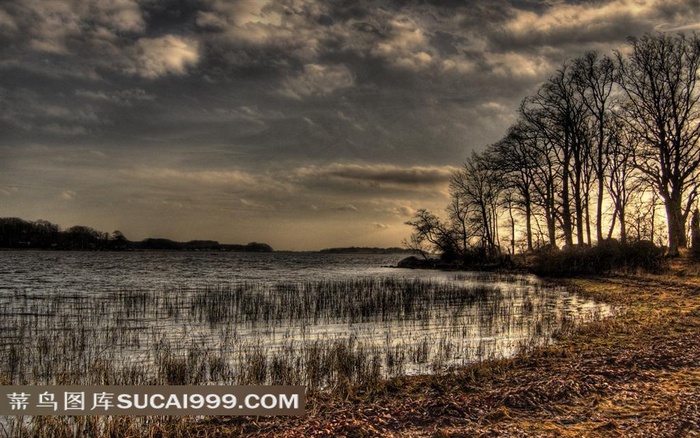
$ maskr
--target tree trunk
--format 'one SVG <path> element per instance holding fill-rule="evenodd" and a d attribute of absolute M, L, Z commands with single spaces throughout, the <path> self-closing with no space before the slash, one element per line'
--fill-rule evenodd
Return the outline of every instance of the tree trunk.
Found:
<path fill-rule="evenodd" d="M 582 247 L 585 243 L 584 224 L 584 218 L 583 197 L 581 192 L 580 181 L 580 175 L 576 175 L 577 180 L 575 184 L 574 192 L 575 202 L 576 224 L 577 240 L 577 244 Z"/>
<path fill-rule="evenodd" d="M 513 214 L 512 210 L 512 206 L 509 202 L 508 208 L 509 206 L 509 212 L 511 224 L 511 254 L 514 255 L 515 253 L 515 223 Z"/>
<path fill-rule="evenodd" d="M 624 205 L 619 207 L 618 212 L 620 223 L 620 241 L 623 245 L 627 243 L 627 235 L 625 213 L 625 209 Z"/>
<path fill-rule="evenodd" d="M 685 234 L 685 222 L 682 214 L 681 201 L 681 196 L 672 193 L 670 196 L 664 196 L 664 202 L 666 211 L 668 228 L 668 256 L 677 256 L 679 253 L 679 248 L 685 248 L 687 245 L 687 240 Z"/>
<path fill-rule="evenodd" d="M 692 215 L 691 224 L 691 242 L 692 252 L 693 256 L 697 257 L 700 253 L 700 211 L 696 208 Z"/>
<path fill-rule="evenodd" d="M 616 205 L 612 216 L 612 220 L 611 220 L 607 235 L 607 239 L 609 239 L 612 237 L 618 216 L 618 209 Z M 602 240 L 598 240 L 598 244 L 600 244 Z"/>
<path fill-rule="evenodd" d="M 553 215 L 552 211 L 546 213 L 546 219 L 548 231 L 548 235 L 550 243 L 553 247 L 557 248 L 556 239 L 556 220 Z"/>
<path fill-rule="evenodd" d="M 531 219 L 532 213 L 530 203 L 528 198 L 525 205 L 526 213 L 526 228 L 527 248 L 528 252 L 533 250 L 532 225 L 531 223 L 532 217 Z"/>
<path fill-rule="evenodd" d="M 562 188 L 562 226 L 564 234 L 565 241 L 565 245 L 571 247 L 573 244 L 573 236 L 571 212 L 569 200 L 568 173 L 566 170 L 564 173 Z"/>
<path fill-rule="evenodd" d="M 586 199 L 585 207 L 586 225 L 586 237 L 587 243 L 590 247 L 592 245 L 591 238 L 591 231 L 590 214 L 589 201 L 589 197 L 587 194 Z"/>
<path fill-rule="evenodd" d="M 598 194 L 596 206 L 596 239 L 599 244 L 603 239 L 602 213 L 604 184 L 603 175 L 601 174 L 598 178 Z"/>

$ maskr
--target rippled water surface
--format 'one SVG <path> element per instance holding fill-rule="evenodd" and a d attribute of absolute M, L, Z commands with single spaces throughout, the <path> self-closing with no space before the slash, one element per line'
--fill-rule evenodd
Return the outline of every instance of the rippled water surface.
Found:
<path fill-rule="evenodd" d="M 392 375 L 432 372 L 486 358 L 511 356 L 521 348 L 550 342 L 553 334 L 576 323 L 607 315 L 611 309 L 576 296 L 558 287 L 546 286 L 534 277 L 390 268 L 405 255 L 289 253 L 156 252 L 56 252 L 0 251 L 0 351 L 6 359 L 1 371 L 13 381 L 54 382 L 67 375 L 80 376 L 93 383 L 96 363 L 109 368 L 112 378 L 123 383 L 199 383 L 223 381 L 237 383 L 302 383 L 328 387 L 341 371 L 360 379 L 361 373 Z M 331 364 L 341 356 L 358 370 L 338 370 Z M 173 372 L 173 364 L 183 367 L 185 376 Z"/>

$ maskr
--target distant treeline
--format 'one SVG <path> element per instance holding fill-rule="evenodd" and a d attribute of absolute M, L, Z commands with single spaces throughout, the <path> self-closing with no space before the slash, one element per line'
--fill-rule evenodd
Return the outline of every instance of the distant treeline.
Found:
<path fill-rule="evenodd" d="M 118 230 L 111 233 L 103 232 L 84 226 L 74 226 L 62 231 L 58 225 L 45 220 L 29 221 L 18 218 L 0 218 L 0 248 L 20 248 L 74 250 L 200 250 L 250 252 L 272 252 L 273 250 L 268 244 L 252 242 L 245 245 L 239 244 L 221 244 L 215 241 L 205 240 L 195 240 L 187 242 L 181 242 L 160 238 L 148 238 L 141 241 L 130 241 Z"/>
<path fill-rule="evenodd" d="M 414 250 L 405 248 L 397 247 L 382 248 L 374 247 L 356 247 L 342 247 L 322 249 L 320 252 L 323 253 L 347 253 L 382 254 L 405 253 L 411 253 L 415 252 Z"/>

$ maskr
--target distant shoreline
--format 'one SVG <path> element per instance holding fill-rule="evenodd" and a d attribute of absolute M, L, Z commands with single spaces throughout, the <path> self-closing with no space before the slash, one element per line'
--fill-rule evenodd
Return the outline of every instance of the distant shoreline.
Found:
<path fill-rule="evenodd" d="M 314 251 L 319 253 L 344 254 L 415 254 L 414 250 L 404 248 L 396 247 L 381 248 L 377 247 L 339 247 L 335 248 L 328 248 L 317 251 Z"/>
<path fill-rule="evenodd" d="M 283 250 L 261 251 L 251 251 L 230 249 L 214 248 L 207 248 L 203 249 L 197 248 L 140 248 L 118 249 L 77 249 L 55 248 L 29 247 L 0 247 L 0 252 L 19 251 L 54 252 L 200 252 L 223 253 L 266 253 L 289 254 L 373 254 L 383 255 L 397 254 L 412 254 L 411 250 L 396 248 L 382 248 L 348 249 L 347 251 L 342 248 L 334 248 L 318 250 Z"/>

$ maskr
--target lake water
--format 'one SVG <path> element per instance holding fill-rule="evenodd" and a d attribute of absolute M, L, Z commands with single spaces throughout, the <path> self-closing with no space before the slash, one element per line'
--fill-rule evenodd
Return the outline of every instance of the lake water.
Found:
<path fill-rule="evenodd" d="M 6 358 L 0 370 L 7 380 L 16 383 L 217 383 L 298 383 L 328 388 L 340 376 L 357 381 L 378 375 L 385 376 L 436 372 L 473 361 L 513 355 L 523 348 L 550 342 L 555 332 L 610 313 L 608 306 L 585 300 L 559 287 L 545 285 L 535 277 L 391 268 L 406 255 L 290 253 L 148 252 L 58 252 L 0 251 L 0 353 Z M 354 368 L 338 368 L 350 362 Z"/>

